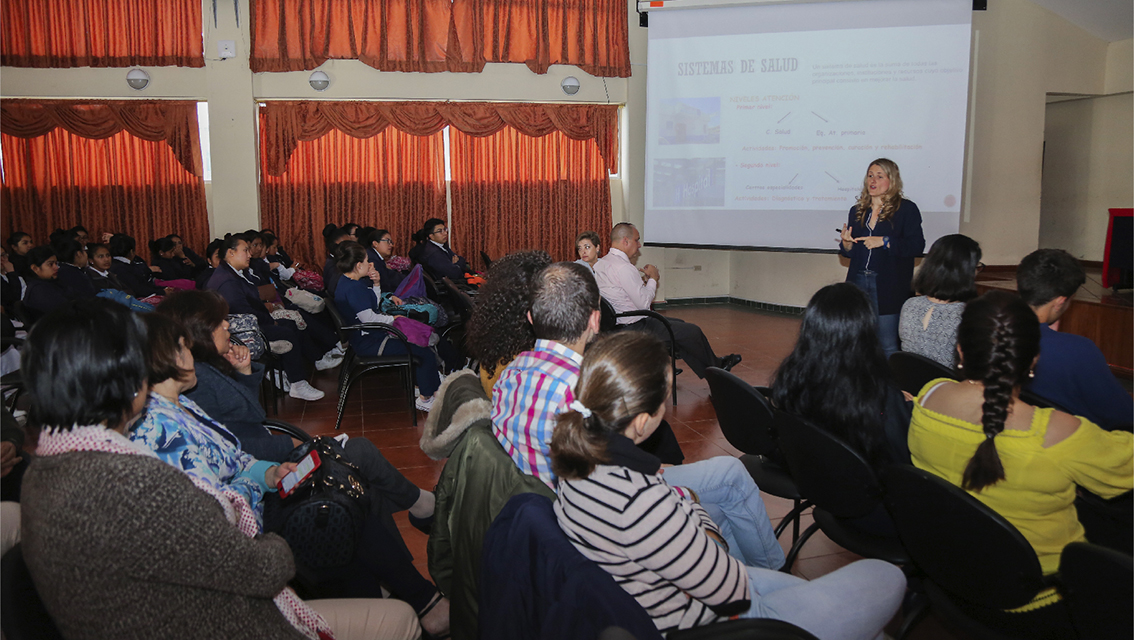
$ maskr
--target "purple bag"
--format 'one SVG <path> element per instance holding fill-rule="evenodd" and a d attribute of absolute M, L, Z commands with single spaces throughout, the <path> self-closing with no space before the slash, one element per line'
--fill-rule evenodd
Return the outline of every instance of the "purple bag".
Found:
<path fill-rule="evenodd" d="M 402 299 L 409 297 L 413 297 L 426 298 L 426 293 L 422 273 L 422 265 L 416 265 L 398 286 L 393 294 Z"/>
<path fill-rule="evenodd" d="M 427 348 L 431 346 L 431 340 L 434 334 L 432 327 L 428 325 L 404 316 L 395 316 L 393 326 L 404 334 L 410 342 L 419 346 Z"/>

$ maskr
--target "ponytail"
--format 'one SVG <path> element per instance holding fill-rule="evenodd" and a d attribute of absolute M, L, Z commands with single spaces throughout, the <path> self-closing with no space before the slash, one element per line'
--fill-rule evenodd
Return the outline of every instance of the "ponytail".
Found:
<path fill-rule="evenodd" d="M 1005 472 L 995 445 L 995 437 L 1003 431 L 1013 400 L 1015 390 L 1021 385 L 1039 351 L 1040 330 L 1036 315 L 1017 295 L 1002 291 L 993 291 L 967 304 L 958 331 L 958 342 L 964 358 L 964 371 L 968 379 L 980 381 L 985 387 L 981 421 L 985 437 L 965 468 L 961 488 L 975 492 L 1005 479 Z"/>
<path fill-rule="evenodd" d="M 642 332 L 627 331 L 602 335 L 588 347 L 575 392 L 575 399 L 569 406 L 569 410 L 559 415 L 550 446 L 552 471 L 565 480 L 589 477 L 596 465 L 608 462 L 607 447 L 612 435 L 621 433 L 641 413 L 654 414 L 662 407 L 668 394 L 670 359 L 660 340 Z"/>

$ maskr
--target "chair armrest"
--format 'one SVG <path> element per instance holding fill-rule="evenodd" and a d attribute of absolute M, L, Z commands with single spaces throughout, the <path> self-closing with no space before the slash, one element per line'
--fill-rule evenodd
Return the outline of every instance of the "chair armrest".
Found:
<path fill-rule="evenodd" d="M 624 317 L 646 317 L 653 318 L 661 322 L 669 334 L 671 345 L 675 344 L 675 340 L 671 325 L 666 317 L 652 310 L 646 309 L 616 313 L 614 317 L 616 319 Z"/>
<path fill-rule="evenodd" d="M 265 419 L 262 423 L 264 427 L 270 431 L 277 432 L 284 434 L 301 441 L 309 441 L 313 438 L 299 427 L 283 421 L 269 419 Z"/>
<path fill-rule="evenodd" d="M 384 331 L 401 342 L 405 347 L 407 355 L 412 356 L 412 352 L 410 346 L 412 344 L 402 332 L 391 325 L 383 323 L 361 323 L 342 327 L 342 331 L 365 330 Z"/>

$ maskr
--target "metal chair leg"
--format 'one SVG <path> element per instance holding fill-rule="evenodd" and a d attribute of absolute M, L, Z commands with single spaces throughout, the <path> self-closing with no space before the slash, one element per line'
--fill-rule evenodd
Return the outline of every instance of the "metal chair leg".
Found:
<path fill-rule="evenodd" d="M 791 574 L 791 568 L 795 560 L 806 541 L 819 529 L 818 523 L 813 523 L 792 546 L 787 556 L 784 564 L 780 571 Z"/>

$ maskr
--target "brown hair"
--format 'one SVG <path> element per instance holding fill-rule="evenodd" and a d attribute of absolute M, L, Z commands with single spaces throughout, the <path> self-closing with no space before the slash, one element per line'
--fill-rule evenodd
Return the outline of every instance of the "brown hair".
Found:
<path fill-rule="evenodd" d="M 159 384 L 170 379 L 182 380 L 188 377 L 188 373 L 177 365 L 177 360 L 181 347 L 181 338 L 188 345 L 190 340 L 183 326 L 176 320 L 163 314 L 150 313 L 142 315 L 147 328 L 147 348 L 146 359 L 148 378 L 151 385 Z"/>
<path fill-rule="evenodd" d="M 901 204 L 903 198 L 902 187 L 903 187 L 899 169 L 896 163 L 886 158 L 877 158 L 869 164 L 867 174 L 863 180 L 863 188 L 857 202 L 857 220 L 859 224 L 864 224 L 869 218 L 872 208 L 872 200 L 868 190 L 868 176 L 870 167 L 879 166 L 890 181 L 890 188 L 882 197 L 882 209 L 879 215 L 879 222 L 888 220 L 894 216 Z"/>
<path fill-rule="evenodd" d="M 563 479 L 576 479 L 588 477 L 596 465 L 607 461 L 607 445 L 612 434 L 621 433 L 640 413 L 655 414 L 668 396 L 670 358 L 661 341 L 645 332 L 626 331 L 605 334 L 588 346 L 574 396 L 591 414 L 587 417 L 573 408 L 559 415 L 550 446 L 552 470 Z"/>
<path fill-rule="evenodd" d="M 167 297 L 158 305 L 156 312 L 179 321 L 184 328 L 190 348 L 195 360 L 210 364 L 226 374 L 231 375 L 234 370 L 231 364 L 218 353 L 211 334 L 225 321 L 228 314 L 228 304 L 222 296 L 214 291 L 202 290 L 178 291 Z"/>

